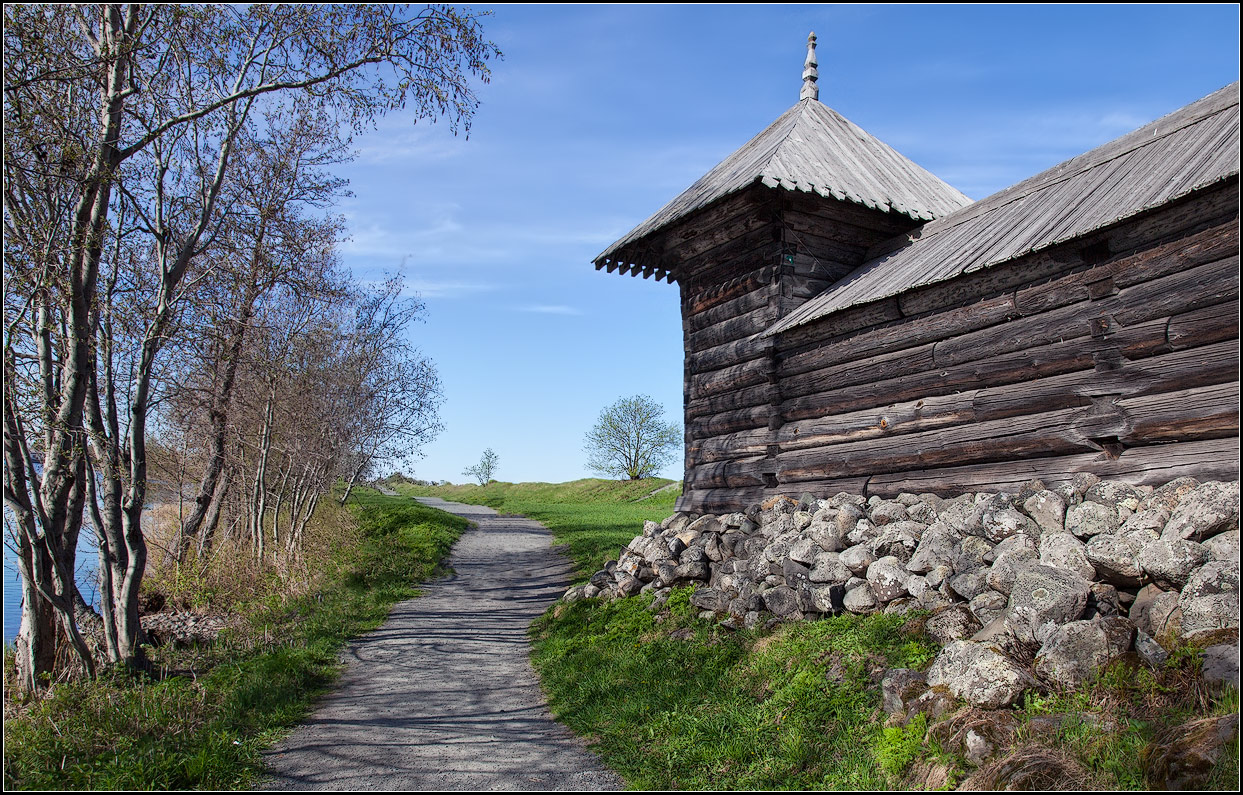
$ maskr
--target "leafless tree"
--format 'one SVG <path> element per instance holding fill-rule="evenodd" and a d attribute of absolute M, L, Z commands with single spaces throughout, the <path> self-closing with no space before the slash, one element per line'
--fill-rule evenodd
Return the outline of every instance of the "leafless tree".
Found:
<path fill-rule="evenodd" d="M 378 114 L 404 107 L 415 119 L 447 115 L 452 125 L 468 124 L 476 103 L 468 78 L 487 75 L 486 60 L 497 53 L 481 36 L 477 18 L 450 10 L 429 8 L 416 14 L 393 6 L 6 6 L 4 10 L 5 233 L 4 482 L 7 539 L 17 553 L 24 600 L 18 659 L 21 685 L 34 689 L 69 648 L 89 673 L 94 663 L 76 622 L 82 601 L 72 580 L 76 544 L 88 503 L 100 544 L 104 632 L 110 661 L 142 666 L 137 600 L 147 555 L 140 522 L 147 491 L 147 427 L 156 403 L 161 363 L 188 298 L 213 277 L 211 253 L 226 233 L 238 153 L 247 134 L 261 129 L 261 111 L 303 107 L 361 132 Z"/>

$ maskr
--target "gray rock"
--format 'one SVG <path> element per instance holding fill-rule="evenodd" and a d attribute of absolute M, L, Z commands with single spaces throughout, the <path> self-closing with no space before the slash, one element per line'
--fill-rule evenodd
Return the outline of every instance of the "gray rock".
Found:
<path fill-rule="evenodd" d="M 1186 494 L 1192 491 L 1199 485 L 1199 481 L 1190 477 L 1180 477 L 1157 488 L 1153 492 L 1142 499 L 1138 510 L 1142 512 L 1152 508 L 1161 508 L 1168 512 L 1172 512 Z"/>
<path fill-rule="evenodd" d="M 1025 670 L 994 647 L 971 641 L 953 641 L 941 651 L 927 672 L 927 681 L 930 686 L 945 686 L 957 697 L 973 705 L 987 709 L 997 709 L 1015 704 L 1024 692 L 1037 684 Z"/>
<path fill-rule="evenodd" d="M 1180 538 L 1164 536 L 1144 545 L 1137 555 L 1135 560 L 1144 576 L 1166 587 L 1173 589 L 1181 589 L 1186 583 L 1193 570 L 1209 560 L 1211 556 L 1207 548 L 1198 543 Z"/>
<path fill-rule="evenodd" d="M 728 593 L 720 589 L 708 588 L 697 588 L 690 596 L 690 603 L 694 606 L 704 610 L 722 613 L 729 611 L 732 599 Z"/>
<path fill-rule="evenodd" d="M 1179 607 L 1179 593 L 1164 590 L 1155 585 L 1148 585 L 1140 590 L 1130 608 L 1128 616 L 1131 621 L 1138 629 L 1155 638 L 1168 638 L 1176 635 L 1181 625 L 1181 611 Z"/>
<path fill-rule="evenodd" d="M 1135 487 L 1124 482 L 1111 480 L 1102 480 L 1088 488 L 1084 495 L 1084 501 L 1097 503 L 1115 508 L 1124 507 L 1131 511 L 1137 510 L 1143 496 Z"/>
<path fill-rule="evenodd" d="M 1037 563 L 1031 563 L 1018 572 L 1011 591 L 1006 614 L 1008 621 L 1020 639 L 1042 643 L 1052 630 L 1059 626 L 1079 619 L 1087 605 L 1090 583 L 1072 572 Z"/>
<path fill-rule="evenodd" d="M 1136 653 L 1145 664 L 1154 669 L 1162 667 L 1170 656 L 1161 645 L 1145 632 L 1137 630 L 1134 645 Z"/>
<path fill-rule="evenodd" d="M 844 605 L 845 589 L 843 585 L 836 584 L 830 585 L 812 585 L 809 589 L 811 604 L 815 611 L 823 613 L 840 613 L 845 609 Z"/>
<path fill-rule="evenodd" d="M 1040 563 L 1069 570 L 1088 581 L 1096 578 L 1096 571 L 1086 554 L 1086 545 L 1073 534 L 1065 531 L 1046 534 L 1040 539 Z"/>
<path fill-rule="evenodd" d="M 1201 676 L 1203 680 L 1212 690 L 1220 692 L 1231 686 L 1238 688 L 1240 680 L 1240 651 L 1237 644 L 1218 644 L 1204 648 L 1201 672 Z"/>
<path fill-rule="evenodd" d="M 840 560 L 854 575 L 859 576 L 865 573 L 870 565 L 875 561 L 876 557 L 866 545 L 860 544 L 851 547 L 843 551 L 840 556 Z"/>
<path fill-rule="evenodd" d="M 1036 524 L 1043 533 L 1062 532 L 1065 526 L 1066 504 L 1062 497 L 1054 492 L 1045 490 L 1037 492 L 1022 502 L 1022 509 Z"/>
<path fill-rule="evenodd" d="M 924 625 L 925 632 L 942 646 L 948 645 L 954 641 L 968 639 L 981 629 L 982 625 L 971 612 L 966 605 L 959 603 L 941 611 L 928 618 Z"/>
<path fill-rule="evenodd" d="M 928 689 L 925 674 L 909 669 L 899 668 L 887 670 L 881 682 L 882 708 L 886 714 L 904 714 L 912 702 Z"/>
<path fill-rule="evenodd" d="M 784 561 L 781 574 L 786 584 L 792 587 L 797 587 L 798 584 L 810 582 L 810 569 L 802 564 L 797 562 L 793 558 L 789 558 Z"/>
<path fill-rule="evenodd" d="M 1238 560 L 1240 556 L 1240 531 L 1236 529 L 1217 534 L 1203 543 L 1210 553 L 1213 559 L 1220 560 Z"/>
<path fill-rule="evenodd" d="M 899 558 L 891 556 L 876 559 L 867 569 L 866 578 L 877 600 L 882 603 L 888 602 L 907 594 L 906 580 L 909 575 Z"/>
<path fill-rule="evenodd" d="M 921 535 L 916 551 L 907 563 L 908 570 L 920 574 L 926 574 L 938 565 L 952 565 L 956 552 L 956 546 L 962 539 L 961 535 L 949 526 L 939 521 L 926 528 Z"/>
<path fill-rule="evenodd" d="M 988 576 L 989 570 L 981 569 L 963 574 L 956 575 L 948 581 L 950 590 L 964 600 L 969 601 L 985 591 L 989 589 Z"/>
<path fill-rule="evenodd" d="M 841 560 L 840 554 L 833 552 L 822 552 L 814 558 L 809 576 L 810 581 L 814 583 L 843 583 L 852 576 L 852 572 Z"/>
<path fill-rule="evenodd" d="M 783 585 L 771 589 L 763 593 L 762 596 L 766 609 L 777 616 L 788 617 L 797 614 L 801 616 L 801 611 L 798 598 L 794 589 Z"/>
<path fill-rule="evenodd" d="M 895 501 L 882 500 L 869 507 L 868 517 L 874 525 L 881 526 L 894 522 L 907 519 L 908 515 L 905 504 Z"/>
<path fill-rule="evenodd" d="M 1119 516 L 1116 508 L 1093 502 L 1084 502 L 1070 508 L 1067 512 L 1065 523 L 1065 529 L 1081 538 L 1087 538 L 1104 533 L 1116 533 L 1120 525 Z"/>
<path fill-rule="evenodd" d="M 874 612 L 878 604 L 875 596 L 872 592 L 870 586 L 865 583 L 860 586 L 846 591 L 843 602 L 844 608 L 853 613 L 862 614 Z"/>
<path fill-rule="evenodd" d="M 1240 627 L 1240 561 L 1236 558 L 1232 560 L 1216 560 L 1208 562 L 1190 576 L 1178 599 L 1178 605 L 1181 612 L 1181 637 L 1187 641 L 1223 629 Z"/>
<path fill-rule="evenodd" d="M 621 596 L 626 597 L 637 595 L 644 586 L 643 582 L 634 576 L 624 575 L 617 583 L 615 587 L 617 591 Z"/>
<path fill-rule="evenodd" d="M 1008 603 L 1008 596 L 992 589 L 983 592 L 971 600 L 968 606 L 970 611 L 981 625 L 986 625 L 1005 614 Z"/>
<path fill-rule="evenodd" d="M 1129 534 L 1102 534 L 1091 537 L 1086 544 L 1085 553 L 1087 560 L 1094 568 L 1100 578 L 1119 587 L 1128 588 L 1139 586 L 1141 580 L 1141 571 L 1135 559 L 1141 548 L 1132 543 Z"/>
<path fill-rule="evenodd" d="M 1163 537 L 1187 539 L 1198 541 L 1206 539 L 1224 531 L 1238 528 L 1240 515 L 1240 485 L 1238 481 L 1226 482 L 1211 481 L 1203 483 L 1185 495 L 1174 510 L 1163 532 Z"/>
<path fill-rule="evenodd" d="M 986 538 L 994 542 L 999 542 L 1018 533 L 1030 535 L 1037 535 L 1041 532 L 1039 526 L 1028 517 L 1012 507 L 1008 507 L 998 510 L 984 512 L 981 518 L 982 527 Z"/>
<path fill-rule="evenodd" d="M 1095 678 L 1102 667 L 1111 660 L 1129 649 L 1129 636 L 1124 646 L 1119 635 L 1108 631 L 1101 620 L 1087 621 L 1072 621 L 1055 629 L 1044 642 L 1036 656 L 1035 669 L 1040 676 L 1051 684 L 1066 689 L 1074 688 Z"/>

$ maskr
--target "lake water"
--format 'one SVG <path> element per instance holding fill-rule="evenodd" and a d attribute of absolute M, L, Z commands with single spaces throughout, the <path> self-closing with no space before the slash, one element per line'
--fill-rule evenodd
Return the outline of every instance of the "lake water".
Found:
<path fill-rule="evenodd" d="M 4 644 L 12 644 L 20 628 L 22 591 L 15 553 L 9 549 L 9 545 L 6 538 L 4 557 L 3 601 L 4 605 L 3 622 Z M 97 588 L 94 583 L 94 574 L 98 564 L 98 551 L 93 532 L 88 528 L 80 534 L 76 562 L 77 568 L 75 577 L 83 596 L 87 602 L 98 608 L 98 597 Z"/>

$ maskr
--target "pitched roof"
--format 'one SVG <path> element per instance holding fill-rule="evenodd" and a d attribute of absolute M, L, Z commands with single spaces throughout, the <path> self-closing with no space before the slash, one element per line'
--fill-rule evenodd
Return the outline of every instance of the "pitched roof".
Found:
<path fill-rule="evenodd" d="M 665 206 L 594 259 L 598 269 L 608 263 L 629 265 L 627 247 L 721 198 L 759 182 L 769 187 L 809 192 L 921 220 L 935 219 L 969 203 L 970 199 L 815 99 L 806 97 Z"/>
<path fill-rule="evenodd" d="M 1115 140 L 934 221 L 913 232 L 911 242 L 900 249 L 871 260 L 764 332 L 773 335 L 851 306 L 897 295 L 911 288 L 932 284 L 1008 261 L 1091 232 L 1166 203 L 1239 173 L 1240 163 L 1239 83 L 1235 83 Z"/>

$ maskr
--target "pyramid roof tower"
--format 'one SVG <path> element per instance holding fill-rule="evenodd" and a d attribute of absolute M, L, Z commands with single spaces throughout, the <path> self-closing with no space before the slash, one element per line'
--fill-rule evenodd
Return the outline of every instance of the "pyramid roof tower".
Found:
<path fill-rule="evenodd" d="M 784 114 L 637 227 L 594 259 L 597 269 L 663 268 L 661 264 L 642 260 L 653 238 L 674 224 L 720 200 L 756 184 L 789 191 L 800 191 L 889 213 L 901 214 L 917 222 L 932 220 L 971 203 L 970 199 L 819 101 L 814 32 L 809 37 L 800 100 Z"/>

